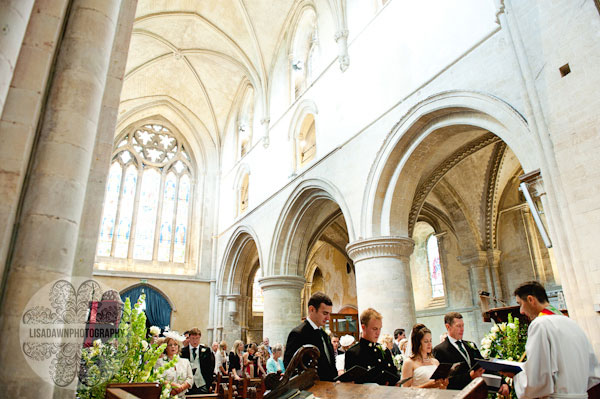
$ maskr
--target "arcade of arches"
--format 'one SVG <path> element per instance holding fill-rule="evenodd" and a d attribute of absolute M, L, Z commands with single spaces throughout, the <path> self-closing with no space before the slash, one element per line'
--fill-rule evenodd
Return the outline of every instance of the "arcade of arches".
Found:
<path fill-rule="evenodd" d="M 595 243 L 600 241 L 600 120 L 598 116 L 600 77 L 600 16 L 594 0 L 553 2 L 551 7 L 533 0 L 467 0 L 459 6 L 440 0 L 418 1 L 279 0 L 274 3 L 238 0 L 213 2 L 130 0 L 8 0 L 0 56 L 0 188 L 0 271 L 2 286 L 0 352 L 0 381 L 12 396 L 68 397 L 71 393 L 43 382 L 29 367 L 19 346 L 19 320 L 29 298 L 46 283 L 72 276 L 90 277 L 123 293 L 150 289 L 169 310 L 161 314 L 176 331 L 200 326 L 203 343 L 222 340 L 285 342 L 287 334 L 306 314 L 306 299 L 318 289 L 332 296 L 334 313 L 357 313 L 370 306 L 382 312 L 384 334 L 423 321 L 437 338 L 444 330 L 443 315 L 452 309 L 464 314 L 467 338 L 478 342 L 491 325 L 482 320 L 479 293 L 488 292 L 494 305 L 515 304 L 512 292 L 521 281 L 538 280 L 547 288 L 553 304 L 568 310 L 600 352 L 600 264 Z"/>

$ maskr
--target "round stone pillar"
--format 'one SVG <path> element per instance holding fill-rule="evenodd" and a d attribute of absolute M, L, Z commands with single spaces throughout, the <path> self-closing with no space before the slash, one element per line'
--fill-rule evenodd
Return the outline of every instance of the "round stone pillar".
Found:
<path fill-rule="evenodd" d="M 304 277 L 294 276 L 270 276 L 259 279 L 259 283 L 263 292 L 264 301 L 263 322 L 263 337 L 268 337 L 272 346 L 278 343 L 285 345 L 289 332 L 301 322 L 301 292 L 304 287 L 305 281 Z"/>
<path fill-rule="evenodd" d="M 347 245 L 347 251 L 355 266 L 356 274 L 357 297 L 359 313 L 370 307 L 381 313 L 383 317 L 383 332 L 392 334 L 395 328 L 403 328 L 409 332 L 416 320 L 409 259 L 414 247 L 414 243 L 412 239 L 400 237 L 377 237 L 356 241 Z"/>
<path fill-rule="evenodd" d="M 105 90 L 114 37 L 117 29 L 121 0 L 108 0 L 98 1 L 74 0 L 72 4 L 58 53 L 44 115 L 41 120 L 39 140 L 31 155 L 34 161 L 23 188 L 22 210 L 15 230 L 14 247 L 7 269 L 6 286 L 0 311 L 0 345 L 3 349 L 0 353 L 0 380 L 4 397 L 73 398 L 73 390 L 59 388 L 59 384 L 50 384 L 30 368 L 22 351 L 19 339 L 19 327 L 22 315 L 29 300 L 46 284 L 61 278 L 69 278 L 72 274 L 84 201 L 103 97 Z"/>

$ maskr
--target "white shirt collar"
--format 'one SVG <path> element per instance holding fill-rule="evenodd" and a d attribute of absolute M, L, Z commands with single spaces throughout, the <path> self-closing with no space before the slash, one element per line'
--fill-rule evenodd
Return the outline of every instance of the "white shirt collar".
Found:
<path fill-rule="evenodd" d="M 457 339 L 454 338 L 448 335 L 447 338 L 449 339 L 450 343 L 456 346 Z"/>
<path fill-rule="evenodd" d="M 313 328 L 314 329 L 316 330 L 320 328 L 309 318 L 311 317 L 307 317 L 306 319 Z"/>

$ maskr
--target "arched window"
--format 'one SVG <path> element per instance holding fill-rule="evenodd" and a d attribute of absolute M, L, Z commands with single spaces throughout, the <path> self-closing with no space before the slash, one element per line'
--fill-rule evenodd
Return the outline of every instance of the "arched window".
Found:
<path fill-rule="evenodd" d="M 258 280 L 262 274 L 259 268 L 255 274 L 253 282 L 252 293 L 252 313 L 255 315 L 262 315 L 264 308 L 264 300 L 263 293 Z"/>
<path fill-rule="evenodd" d="M 312 8 L 307 8 L 303 12 L 298 20 L 294 33 L 293 40 L 290 51 L 290 66 L 292 89 L 293 94 L 292 99 L 296 99 L 304 92 L 314 75 L 314 69 L 315 55 L 317 51 L 318 45 L 317 22 L 315 10 Z"/>
<path fill-rule="evenodd" d="M 254 89 L 249 84 L 245 89 L 242 97 L 242 101 L 237 116 L 237 157 L 240 158 L 244 156 L 250 149 L 252 143 L 252 139 L 254 119 Z"/>
<path fill-rule="evenodd" d="M 299 166 L 304 166 L 316 156 L 316 132 L 314 115 L 308 113 L 301 124 L 300 130 L 296 138 L 297 142 L 296 149 L 297 147 L 297 157 Z"/>
<path fill-rule="evenodd" d="M 427 256 L 431 286 L 432 298 L 444 297 L 444 288 L 440 257 L 438 246 L 438 238 L 432 233 L 427 240 L 426 244 L 427 252 Z"/>
<path fill-rule="evenodd" d="M 413 286 L 413 295 L 415 302 L 415 309 L 420 310 L 443 307 L 447 305 L 445 292 L 443 254 L 441 252 L 443 247 L 440 244 L 440 238 L 443 233 L 437 233 L 432 225 L 428 221 L 420 220 L 415 225 L 412 236 L 415 244 L 413 252 L 410 259 L 411 278 Z"/>
<path fill-rule="evenodd" d="M 188 251 L 189 231 L 193 190 L 193 166 L 192 159 L 186 144 L 165 126 L 157 123 L 148 123 L 133 129 L 117 140 L 109 173 L 97 252 L 98 257 L 106 257 L 178 263 L 185 263 Z"/>
<path fill-rule="evenodd" d="M 238 216 L 245 212 L 248 208 L 249 192 L 249 174 L 245 173 L 242 178 L 239 189 L 238 204 Z"/>

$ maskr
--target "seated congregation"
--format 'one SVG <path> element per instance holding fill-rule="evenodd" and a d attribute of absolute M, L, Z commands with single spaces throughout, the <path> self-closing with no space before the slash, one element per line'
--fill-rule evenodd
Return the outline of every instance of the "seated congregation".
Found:
<path fill-rule="evenodd" d="M 150 327 L 151 344 L 165 348 L 153 369 L 170 384 L 169 396 L 183 398 L 227 397 L 232 398 L 262 398 L 265 393 L 265 379 L 269 374 L 282 375 L 288 367 L 297 368 L 297 363 L 291 364 L 292 359 L 297 352 L 311 345 L 318 349 L 318 355 L 312 360 L 316 369 L 313 385 L 317 380 L 341 383 L 374 384 L 412 388 L 451 390 L 462 390 L 472 382 L 486 375 L 485 381 L 500 381 L 491 391 L 502 397 L 534 398 L 550 396 L 556 398 L 588 398 L 587 391 L 600 382 L 600 367 L 587 337 L 574 321 L 563 315 L 550 304 L 543 286 L 535 281 L 522 284 L 514 292 L 522 314 L 529 319 L 528 337 L 520 363 L 511 363 L 511 369 L 490 370 L 484 356 L 475 343 L 463 339 L 465 328 L 462 314 L 450 311 L 444 318 L 446 332 L 440 338 L 440 342 L 434 342 L 430 328 L 421 323 L 413 325 L 407 338 L 403 329 L 396 329 L 393 336 L 382 334 L 383 316 L 376 310 L 368 307 L 360 315 L 361 335 L 357 343 L 352 335 L 337 337 L 324 328 L 329 324 L 332 305 L 331 299 L 322 292 L 315 293 L 308 300 L 308 317 L 289 333 L 285 346 L 278 342 L 272 348 L 266 336 L 261 343 L 244 344 L 240 339 L 235 341 L 230 352 L 226 341 L 214 342 L 210 347 L 200 344 L 201 332 L 197 327 L 182 334 L 172 331 L 161 332 L 157 327 Z M 492 329 L 492 335 L 507 327 L 502 324 Z M 483 352 L 488 356 L 490 352 L 486 348 Z M 569 340 L 559 339 L 568 336 Z"/>

